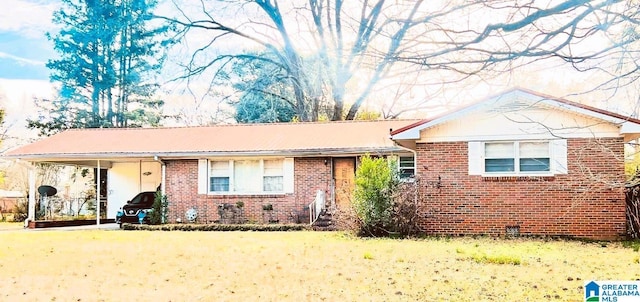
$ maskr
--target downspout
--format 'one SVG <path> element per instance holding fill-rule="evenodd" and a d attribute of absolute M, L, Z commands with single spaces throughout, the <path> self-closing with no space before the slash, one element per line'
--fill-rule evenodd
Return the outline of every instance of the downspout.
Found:
<path fill-rule="evenodd" d="M 394 140 L 391 138 L 395 146 L 400 148 L 404 150 L 412 153 L 414 157 L 414 164 L 415 174 L 417 177 L 418 173 L 417 154 L 417 151 L 414 150 L 403 146 L 399 144 Z"/>
<path fill-rule="evenodd" d="M 414 150 L 400 145 L 394 140 L 393 139 L 391 135 L 390 138 L 393 142 L 395 146 L 412 153 L 414 157 L 414 167 L 415 171 L 414 174 L 414 178 L 417 177 L 418 173 L 418 166 L 417 151 Z M 420 194 L 415 194 L 414 197 L 414 203 L 417 204 L 418 202 L 418 195 Z"/>

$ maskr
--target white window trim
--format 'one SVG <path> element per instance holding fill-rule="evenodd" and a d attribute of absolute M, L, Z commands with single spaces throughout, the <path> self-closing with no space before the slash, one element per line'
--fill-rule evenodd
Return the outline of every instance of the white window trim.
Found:
<path fill-rule="evenodd" d="M 234 158 L 232 159 L 203 159 L 199 160 L 198 193 L 215 196 L 228 195 L 233 195 L 240 196 L 244 195 L 248 196 L 253 195 L 285 195 L 293 192 L 293 158 L 262 158 L 258 159 L 254 158 Z M 243 192 L 235 191 L 235 174 L 234 163 L 241 160 L 250 160 L 259 161 L 260 170 L 262 174 L 260 177 L 260 185 L 261 191 L 249 192 Z M 277 159 L 282 160 L 283 191 L 264 191 L 264 160 L 272 160 Z M 228 175 L 229 179 L 229 191 L 210 191 L 210 180 L 211 174 L 210 170 L 212 161 L 229 161 L 229 171 Z"/>
<path fill-rule="evenodd" d="M 414 154 L 412 154 L 408 156 L 404 156 L 398 155 L 397 158 L 397 167 L 398 175 L 400 175 L 403 168 L 412 168 L 413 170 L 413 175 L 409 177 L 400 177 L 401 182 L 402 181 L 414 181 L 417 173 L 417 163 Z M 401 159 L 401 157 L 409 157 L 413 158 L 413 166 L 411 167 L 401 167 L 400 163 Z"/>
<path fill-rule="evenodd" d="M 487 176 L 553 176 L 551 168 L 552 155 L 551 148 L 551 143 L 547 141 L 524 141 L 488 141 L 482 143 L 483 156 L 482 161 L 483 174 Z M 548 152 L 549 160 L 549 171 L 528 171 L 524 172 L 520 171 L 520 144 L 529 142 L 543 142 L 547 143 Z M 485 166 L 487 157 L 484 152 L 486 152 L 485 144 L 490 144 L 493 143 L 508 143 L 512 145 L 513 149 L 514 171 L 512 172 L 487 172 Z"/>
<path fill-rule="evenodd" d="M 480 175 L 484 177 L 545 177 L 554 176 L 560 174 L 568 174 L 567 163 L 567 139 L 558 139 L 556 140 L 521 140 L 468 142 L 468 160 L 469 175 Z M 549 147 L 550 171 L 532 172 L 534 171 L 521 172 L 517 171 L 505 173 L 506 172 L 486 172 L 485 167 L 485 143 L 502 142 L 514 143 L 514 145 L 525 142 L 549 142 Z M 516 158 L 520 158 L 518 152 L 514 160 L 514 164 L 519 169 L 519 162 Z"/>

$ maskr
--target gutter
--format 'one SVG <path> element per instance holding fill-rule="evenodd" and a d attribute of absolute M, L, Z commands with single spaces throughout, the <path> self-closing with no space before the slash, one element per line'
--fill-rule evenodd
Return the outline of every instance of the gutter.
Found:
<path fill-rule="evenodd" d="M 86 159 L 96 160 L 98 157 L 102 160 L 110 160 L 140 158 L 146 158 L 153 157 L 154 161 L 162 160 L 211 157 L 273 156 L 302 157 L 320 157 L 336 155 L 346 156 L 377 152 L 384 153 L 392 153 L 399 150 L 394 141 L 394 146 L 378 148 L 351 148 L 345 149 L 341 148 L 331 149 L 308 149 L 286 150 L 243 151 L 195 151 L 173 152 L 131 152 L 90 154 L 86 153 L 55 153 L 47 154 L 43 153 L 37 154 L 5 155 L 1 158 L 9 159 L 18 158 L 24 161 L 70 161 Z"/>

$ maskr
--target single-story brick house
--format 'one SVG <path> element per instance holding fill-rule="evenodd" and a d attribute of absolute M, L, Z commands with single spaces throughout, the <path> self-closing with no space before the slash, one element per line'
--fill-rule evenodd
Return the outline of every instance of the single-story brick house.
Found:
<path fill-rule="evenodd" d="M 281 223 L 310 221 L 308 209 L 320 190 L 328 206 L 347 203 L 353 186 L 357 157 L 368 153 L 374 155 L 399 155 L 405 164 L 404 172 L 411 173 L 414 165 L 412 152 L 396 145 L 389 138 L 390 131 L 415 122 L 404 120 L 380 120 L 375 121 L 261 124 L 221 125 L 204 127 L 105 129 L 76 129 L 63 132 L 8 152 L 3 156 L 30 162 L 49 162 L 98 168 L 108 173 L 103 173 L 101 202 L 106 204 L 107 218 L 114 218 L 118 210 L 139 191 L 155 191 L 160 184 L 169 201 L 169 220 L 173 222 L 179 220 L 185 221 L 186 212 L 195 208 L 198 222 L 207 223 L 220 220 L 219 206 L 226 204 L 235 205 L 242 201 L 245 220 L 257 222 L 277 221 Z M 267 213 L 262 208 L 268 205 L 274 209 Z"/>
<path fill-rule="evenodd" d="M 625 235 L 623 143 L 640 137 L 640 120 L 522 89 L 515 89 L 438 117 L 420 121 L 401 120 L 243 125 L 225 125 L 202 127 L 137 129 L 90 129 L 66 131 L 8 152 L 3 156 L 30 162 L 50 162 L 106 169 L 106 188 L 102 201 L 107 203 L 107 218 L 113 218 L 120 207 L 137 192 L 155 189 L 160 183 L 169 200 L 169 221 L 183 220 L 188 209 L 196 209 L 199 223 L 221 220 L 218 210 L 221 205 L 243 203 L 246 219 L 265 223 L 264 205 L 272 205 L 268 220 L 283 222 L 308 221 L 306 209 L 320 191 L 325 196 L 329 207 L 342 207 L 348 204 L 358 157 L 364 154 L 399 156 L 402 175 L 416 177 L 420 189 L 419 224 L 427 234 L 484 234 L 501 235 L 508 232 L 535 235 L 569 236 L 604 239 L 615 239 Z"/>
<path fill-rule="evenodd" d="M 625 236 L 626 226 L 624 187 L 624 143 L 639 138 L 640 120 L 523 89 L 515 89 L 452 112 L 392 131 L 392 139 L 400 145 L 416 152 L 416 174 L 421 181 L 420 226 L 425 232 L 431 234 L 505 234 L 510 232 L 523 234 L 615 239 Z"/>

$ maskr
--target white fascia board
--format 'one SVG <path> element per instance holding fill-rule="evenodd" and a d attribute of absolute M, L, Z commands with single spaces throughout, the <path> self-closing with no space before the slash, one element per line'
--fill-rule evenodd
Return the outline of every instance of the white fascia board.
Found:
<path fill-rule="evenodd" d="M 392 141 L 393 140 L 397 140 L 416 139 L 420 139 L 420 135 L 421 125 L 404 131 L 397 134 L 391 136 Z"/>
<path fill-rule="evenodd" d="M 628 121 L 624 121 L 626 122 L 623 122 L 620 128 L 620 133 L 623 134 L 629 134 L 640 133 L 640 124 Z"/>

